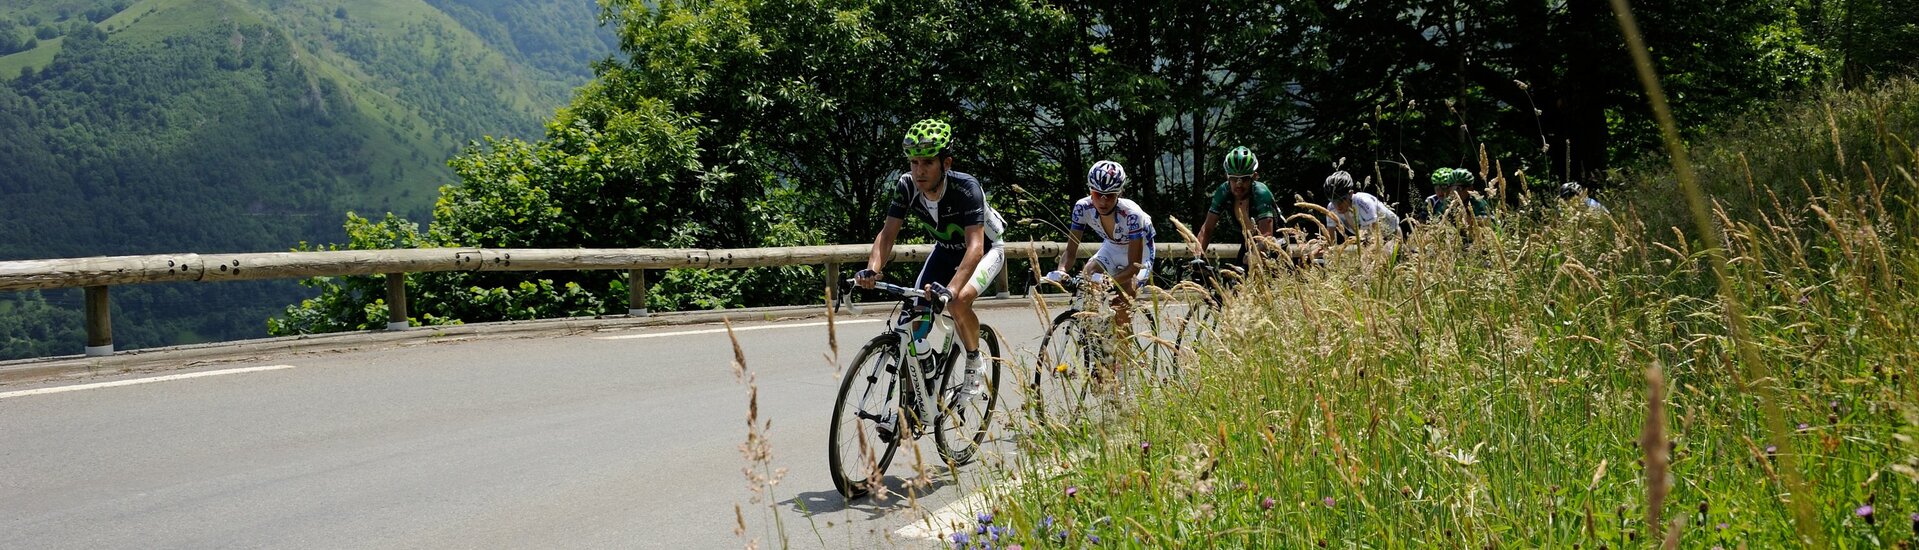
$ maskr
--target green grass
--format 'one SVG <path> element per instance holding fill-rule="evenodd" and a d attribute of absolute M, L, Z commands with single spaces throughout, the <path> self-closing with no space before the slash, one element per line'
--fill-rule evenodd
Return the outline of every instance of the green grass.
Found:
<path fill-rule="evenodd" d="M 18 52 L 0 57 L 0 80 L 10 81 L 19 78 L 22 68 L 30 67 L 37 71 L 51 63 L 54 57 L 60 50 L 65 37 L 58 37 L 48 40 L 41 40 L 35 49 Z"/>
<path fill-rule="evenodd" d="M 1731 289 L 1745 310 L 1764 364 L 1741 365 L 1711 271 L 1695 236 L 1674 237 L 1679 196 L 1668 175 L 1651 168 L 1630 173 L 1636 183 L 1604 197 L 1615 215 L 1598 217 L 1533 206 L 1503 213 L 1503 227 L 1465 247 L 1451 226 L 1426 227 L 1410 241 L 1421 252 L 1396 264 L 1377 257 L 1336 256 L 1329 267 L 1300 274 L 1257 273 L 1230 306 L 1220 335 L 1200 353 L 1189 375 L 1093 422 L 1028 426 L 1018 460 L 987 466 L 1032 480 L 992 498 L 996 526 L 1014 530 L 1000 541 L 1036 548 L 1112 545 L 1131 547 L 1647 547 L 1674 531 L 1682 547 L 1793 547 L 1811 539 L 1838 547 L 1883 547 L 1913 543 L 1919 507 L 1918 383 L 1911 366 L 1919 362 L 1919 290 L 1903 282 L 1919 272 L 1919 224 L 1909 197 L 1919 196 L 1919 165 L 1909 147 L 1919 120 L 1919 85 L 1901 80 L 1870 91 L 1824 94 L 1696 147 L 1707 189 L 1725 205 L 1720 226 L 1731 238 Z M 1642 441 L 1671 449 L 1671 485 L 1657 491 L 1647 482 Z M 1660 433 L 1647 438 L 1651 379 L 1662 380 Z M 1648 523 L 1655 491 L 1664 499 L 1658 526 Z M 1794 502 L 1810 506 L 1813 522 L 1794 522 Z M 1780 395 L 1774 419 L 1758 399 Z M 1739 153 L 1765 178 L 1747 179 Z M 1795 475 L 1807 485 L 1797 494 L 1787 488 Z"/>

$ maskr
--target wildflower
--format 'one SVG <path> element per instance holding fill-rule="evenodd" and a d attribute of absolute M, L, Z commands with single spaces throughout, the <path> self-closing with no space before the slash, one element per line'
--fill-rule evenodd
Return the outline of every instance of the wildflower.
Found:
<path fill-rule="evenodd" d="M 1006 547 L 1006 550 L 1023 550 L 1022 546 L 1018 544 L 1013 544 Z"/>
<path fill-rule="evenodd" d="M 1139 447 L 1142 453 L 1150 452 L 1151 445 L 1149 442 L 1141 441 Z"/>
<path fill-rule="evenodd" d="M 1095 544 L 1099 544 L 1100 540 L 1098 536 L 1089 534 L 1088 537 L 1090 543 Z"/>
<path fill-rule="evenodd" d="M 1322 499 L 1322 503 L 1327 507 L 1334 507 L 1336 502 L 1333 497 L 1328 496 Z"/>
<path fill-rule="evenodd" d="M 1864 518 L 1868 525 L 1873 525 L 1873 516 L 1874 508 L 1869 504 L 1865 504 L 1854 510 L 1855 515 L 1859 517 Z"/>
<path fill-rule="evenodd" d="M 1068 497 L 1075 497 L 1078 491 L 1077 486 L 1070 486 L 1066 488 L 1065 493 Z"/>
<path fill-rule="evenodd" d="M 1260 505 L 1263 510 L 1271 510 L 1275 505 L 1275 500 L 1271 497 L 1266 497 L 1261 501 Z"/>
<path fill-rule="evenodd" d="M 1776 445 L 1767 445 L 1764 450 L 1768 458 L 1772 458 L 1776 454 L 1778 449 Z"/>
<path fill-rule="evenodd" d="M 1041 523 L 1041 529 L 1050 529 L 1054 523 L 1054 518 L 1050 515 L 1044 517 Z"/>
<path fill-rule="evenodd" d="M 991 513 L 981 513 L 977 518 L 979 523 L 985 525 L 992 525 L 994 517 Z"/>
<path fill-rule="evenodd" d="M 1717 530 L 1722 531 L 1728 528 L 1730 526 L 1726 523 L 1717 523 Z"/>
<path fill-rule="evenodd" d="M 1913 513 L 1910 517 L 1911 523 L 1912 521 L 1912 526 L 1915 537 L 1919 537 L 1919 513 Z"/>
<path fill-rule="evenodd" d="M 1801 422 L 1797 426 L 1798 431 L 1805 431 L 1809 429 L 1809 424 Z"/>
<path fill-rule="evenodd" d="M 963 548 L 969 541 L 968 536 L 964 533 L 955 533 L 951 536 L 955 548 Z"/>

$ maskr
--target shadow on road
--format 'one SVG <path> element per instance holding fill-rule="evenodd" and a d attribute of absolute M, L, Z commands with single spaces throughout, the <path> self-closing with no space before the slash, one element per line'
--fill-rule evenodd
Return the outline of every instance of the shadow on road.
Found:
<path fill-rule="evenodd" d="M 848 503 L 835 489 L 800 493 L 779 504 L 805 517 L 851 510 L 867 513 L 867 520 L 882 518 L 891 513 L 912 507 L 914 500 L 935 494 L 954 483 L 952 472 L 943 466 L 928 467 L 925 480 L 917 483 L 912 479 L 890 476 L 885 477 L 886 495 L 883 500 L 875 496 L 863 497 Z"/>

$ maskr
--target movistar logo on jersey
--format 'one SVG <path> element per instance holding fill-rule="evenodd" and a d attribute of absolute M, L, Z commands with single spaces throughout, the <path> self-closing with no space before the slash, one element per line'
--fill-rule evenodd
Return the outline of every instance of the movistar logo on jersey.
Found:
<path fill-rule="evenodd" d="M 960 239 L 964 234 L 964 227 L 956 224 L 946 224 L 941 227 L 934 227 L 922 220 L 919 223 L 928 230 L 937 240 L 944 241 L 955 241 Z"/>

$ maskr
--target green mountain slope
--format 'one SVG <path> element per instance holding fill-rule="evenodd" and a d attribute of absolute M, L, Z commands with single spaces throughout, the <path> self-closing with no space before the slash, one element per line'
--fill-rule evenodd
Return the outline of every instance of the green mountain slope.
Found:
<path fill-rule="evenodd" d="M 0 142 L 0 260 L 182 251 L 277 251 L 305 242 L 340 241 L 343 212 L 395 212 L 424 221 L 439 186 L 454 181 L 444 162 L 465 142 L 486 135 L 530 136 L 590 73 L 589 61 L 610 52 L 612 41 L 597 25 L 597 9 L 590 0 L 557 2 L 552 6 L 485 0 L 295 2 L 274 0 L 33 0 L 0 8 L 0 30 L 16 37 L 0 44 Z M 131 287 L 114 291 L 117 304 L 132 309 L 115 324 L 122 348 L 262 335 L 265 317 L 303 291 L 289 281 L 248 286 Z M 64 292 L 47 294 L 48 307 L 24 307 L 17 311 L 46 311 L 71 305 Z M 25 296 L 0 296 L 0 300 L 33 301 Z"/>

